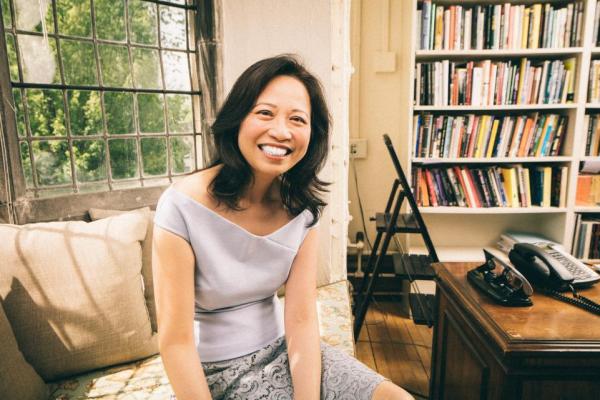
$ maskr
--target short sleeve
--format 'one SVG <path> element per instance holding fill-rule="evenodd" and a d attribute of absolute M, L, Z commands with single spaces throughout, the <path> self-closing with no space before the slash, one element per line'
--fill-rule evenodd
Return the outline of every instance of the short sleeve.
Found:
<path fill-rule="evenodd" d="M 182 212 L 180 206 L 171 192 L 172 189 L 167 189 L 160 197 L 157 205 L 154 220 L 154 224 L 157 226 L 181 237 L 188 242 L 190 242 L 187 225 Z"/>

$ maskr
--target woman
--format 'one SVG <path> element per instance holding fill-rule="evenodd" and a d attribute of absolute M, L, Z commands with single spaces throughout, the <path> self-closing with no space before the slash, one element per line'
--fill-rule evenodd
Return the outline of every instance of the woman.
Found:
<path fill-rule="evenodd" d="M 374 399 L 410 399 L 407 393 L 356 360 L 329 346 L 320 343 L 316 307 L 316 270 L 317 232 L 314 228 L 325 204 L 318 196 L 327 184 L 315 177 L 325 162 L 329 136 L 329 115 L 320 84 L 297 60 L 289 56 L 279 56 L 260 61 L 248 68 L 236 82 L 212 126 L 218 158 L 214 165 L 190 175 L 171 186 L 161 196 L 156 210 L 153 255 L 153 267 L 158 316 L 159 346 L 166 372 L 178 399 L 335 399 L 339 398 Z M 286 286 L 285 315 L 274 292 L 283 282 Z"/>

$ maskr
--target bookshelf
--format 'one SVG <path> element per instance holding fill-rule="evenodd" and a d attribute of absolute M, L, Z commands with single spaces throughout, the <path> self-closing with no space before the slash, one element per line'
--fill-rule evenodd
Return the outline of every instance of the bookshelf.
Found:
<path fill-rule="evenodd" d="M 454 47 L 449 49 L 443 38 L 450 30 L 441 30 L 442 40 L 438 42 L 435 26 L 439 19 L 435 20 L 428 34 L 435 35 L 427 41 L 422 37 L 424 0 L 411 0 L 412 37 L 410 53 L 410 91 L 416 95 L 406 106 L 412 116 L 431 114 L 433 118 L 441 116 L 464 117 L 468 115 L 490 115 L 496 118 L 555 114 L 568 120 L 559 154 L 554 155 L 514 157 L 429 157 L 416 154 L 419 138 L 415 130 L 415 117 L 407 122 L 405 161 L 411 177 L 422 167 L 443 169 L 454 166 L 483 169 L 518 165 L 525 169 L 534 169 L 542 165 L 566 171 L 562 176 L 566 183 L 562 185 L 564 204 L 554 206 L 496 207 L 423 206 L 419 208 L 425 219 L 441 260 L 483 260 L 482 247 L 493 247 L 503 231 L 510 230 L 521 230 L 540 234 L 562 244 L 566 249 L 571 250 L 578 214 L 591 215 L 600 214 L 600 206 L 584 206 L 575 204 L 580 161 L 600 161 L 600 157 L 585 156 L 586 132 L 585 124 L 586 114 L 600 114 L 600 103 L 588 101 L 588 84 L 592 60 L 600 60 L 600 45 L 593 36 L 597 0 L 545 1 L 511 0 L 510 6 L 523 6 L 520 12 L 527 8 L 533 9 L 533 4 L 541 4 L 542 12 L 552 7 L 553 17 L 558 21 L 554 26 L 561 25 L 562 43 L 550 36 L 534 38 L 533 22 L 519 39 L 513 40 L 514 47 L 502 33 L 484 37 L 483 46 L 479 43 L 476 49 L 470 48 L 466 35 L 470 34 L 471 42 L 477 42 L 464 20 L 446 19 L 443 12 L 441 22 L 456 21 L 456 30 L 460 25 L 463 32 L 456 31 L 453 41 Z M 480 65 L 487 60 L 492 65 L 511 62 L 517 68 L 524 57 L 533 66 L 541 67 L 544 61 L 575 65 L 569 75 L 572 80 L 570 98 L 554 103 L 497 104 L 491 94 L 487 103 L 468 105 L 463 101 L 446 102 L 442 105 L 421 104 L 420 92 L 423 88 L 422 65 L 445 62 L 453 66 L 455 72 L 471 62 Z M 503 13 L 506 1 L 490 0 L 433 0 L 428 3 L 443 6 L 445 12 L 452 6 L 462 6 L 463 18 L 467 10 L 479 6 L 492 12 L 498 9 Z M 419 252 L 423 247 L 422 243 L 413 240 L 408 242 L 411 251 Z M 577 29 L 566 33 L 568 22 Z M 542 46 L 543 43 L 559 43 L 561 46 Z M 467 86 L 462 81 L 455 80 L 460 88 Z M 535 78 L 529 86 L 537 91 Z M 462 127 L 457 130 L 447 130 L 453 133 L 461 131 Z M 524 14 L 516 14 L 522 21 Z M 445 92 L 444 99 L 452 96 Z M 430 73 L 429 78 L 435 79 L 435 75 Z"/>

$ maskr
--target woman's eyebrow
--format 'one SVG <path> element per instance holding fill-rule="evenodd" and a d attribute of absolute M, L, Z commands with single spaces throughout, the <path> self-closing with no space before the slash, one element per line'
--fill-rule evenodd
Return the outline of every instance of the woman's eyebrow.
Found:
<path fill-rule="evenodd" d="M 256 107 L 260 105 L 265 105 L 269 106 L 273 108 L 277 108 L 277 106 L 271 103 L 265 102 L 260 102 L 262 103 L 257 103 L 253 106 Z"/>
<path fill-rule="evenodd" d="M 274 108 L 279 108 L 274 104 L 266 102 L 259 102 L 261 103 L 256 103 L 253 108 L 258 107 L 256 106 L 265 105 Z M 292 109 L 292 112 L 299 112 L 303 113 L 308 116 L 309 114 L 305 111 L 302 109 L 294 108 L 296 109 Z"/>

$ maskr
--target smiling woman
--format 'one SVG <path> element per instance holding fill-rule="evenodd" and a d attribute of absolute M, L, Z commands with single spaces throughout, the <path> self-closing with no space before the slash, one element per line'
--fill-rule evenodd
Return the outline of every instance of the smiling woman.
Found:
<path fill-rule="evenodd" d="M 325 203 L 321 198 L 327 184 L 316 177 L 326 159 L 330 128 L 329 113 L 319 81 L 292 56 L 279 56 L 260 61 L 248 68 L 235 83 L 212 127 L 218 159 L 212 166 L 190 175 L 172 186 L 161 196 L 156 210 L 153 266 L 158 315 L 159 346 L 166 371 L 178 400 L 203 398 L 284 399 L 350 398 L 357 399 L 409 399 L 405 392 L 349 355 L 320 341 L 316 307 L 316 287 L 318 231 L 316 227 Z M 284 311 L 275 293 L 285 283 L 285 306 Z"/>
<path fill-rule="evenodd" d="M 253 175 L 256 179 L 263 176 L 267 179 L 279 176 L 289 170 L 305 156 L 310 139 L 310 101 L 308 93 L 304 86 L 298 79 L 287 76 L 280 76 L 273 79 L 265 88 L 258 98 L 256 104 L 241 124 L 238 137 L 238 144 L 243 157 L 251 167 Z"/>

